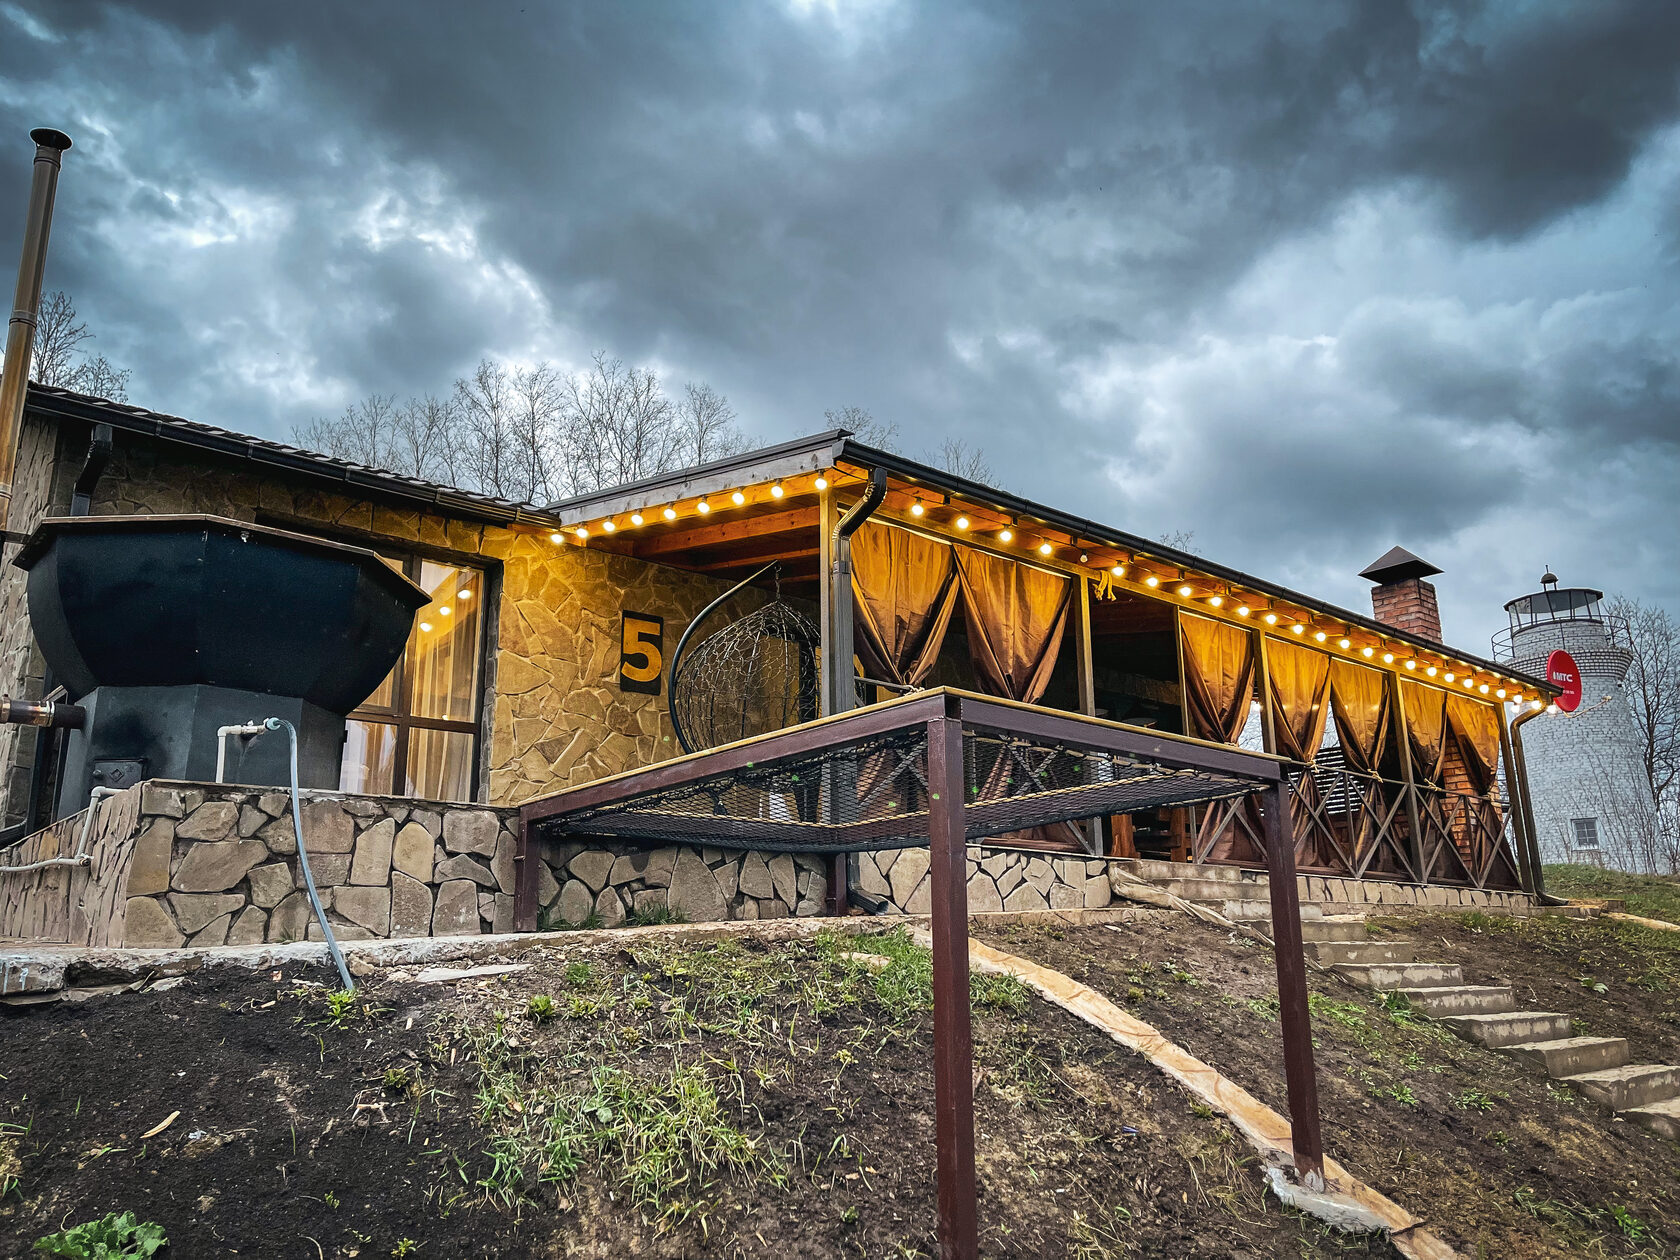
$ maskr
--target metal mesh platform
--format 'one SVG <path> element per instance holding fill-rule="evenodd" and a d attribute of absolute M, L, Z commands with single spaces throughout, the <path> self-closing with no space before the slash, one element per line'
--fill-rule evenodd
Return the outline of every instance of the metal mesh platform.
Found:
<path fill-rule="evenodd" d="M 1274 758 L 1081 717 L 942 689 L 672 761 L 532 802 L 523 808 L 533 840 L 585 835 L 636 838 L 663 843 L 686 841 L 715 847 L 832 853 L 926 845 L 928 834 L 928 721 L 953 717 L 962 723 L 965 834 L 972 840 L 1051 823 L 1231 798 L 1277 783 L 1281 764 Z"/>

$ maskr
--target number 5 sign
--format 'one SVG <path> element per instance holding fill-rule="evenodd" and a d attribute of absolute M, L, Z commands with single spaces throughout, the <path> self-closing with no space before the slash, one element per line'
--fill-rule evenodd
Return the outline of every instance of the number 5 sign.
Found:
<path fill-rule="evenodd" d="M 621 691 L 653 695 L 660 694 L 663 665 L 663 617 L 626 611 L 622 615 L 619 681 Z"/>

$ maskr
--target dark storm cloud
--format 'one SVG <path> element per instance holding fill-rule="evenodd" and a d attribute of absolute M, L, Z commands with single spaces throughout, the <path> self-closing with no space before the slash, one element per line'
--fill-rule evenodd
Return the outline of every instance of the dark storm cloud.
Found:
<path fill-rule="evenodd" d="M 0 136 L 51 118 L 74 132 L 51 268 L 96 324 L 104 352 L 134 368 L 137 401 L 274 434 L 368 392 L 439 391 L 483 353 L 577 361 L 597 347 L 715 383 L 765 438 L 819 428 L 824 408 L 855 402 L 897 421 L 914 451 L 958 434 L 984 446 L 1010 487 L 1145 531 L 1194 528 L 1198 548 L 1354 602 L 1364 598 L 1350 573 L 1397 540 L 1433 552 L 1470 604 L 1528 576 L 1541 541 L 1588 576 L 1676 602 L 1672 542 L 1612 547 L 1611 533 L 1640 520 L 1674 534 L 1663 478 L 1675 470 L 1677 286 L 1672 257 L 1680 8 L 1671 4 L 921 5 L 835 2 L 750 5 L 301 5 L 0 5 Z M 14 239 L 27 162 L 0 163 L 0 239 Z"/>

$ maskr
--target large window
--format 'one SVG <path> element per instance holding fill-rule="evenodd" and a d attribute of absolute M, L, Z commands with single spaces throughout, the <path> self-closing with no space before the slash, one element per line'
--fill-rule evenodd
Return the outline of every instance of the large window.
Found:
<path fill-rule="evenodd" d="M 431 602 L 418 612 L 404 656 L 374 694 L 350 716 L 341 774 L 340 790 L 358 793 L 407 795 L 446 800 L 470 800 L 473 794 L 479 712 L 483 627 L 484 576 L 480 571 L 416 557 L 386 560 L 426 590 Z"/>

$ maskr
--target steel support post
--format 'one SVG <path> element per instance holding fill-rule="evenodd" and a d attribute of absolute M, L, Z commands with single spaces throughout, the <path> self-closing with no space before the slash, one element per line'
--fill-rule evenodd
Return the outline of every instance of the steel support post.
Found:
<path fill-rule="evenodd" d="M 537 930 L 539 909 L 537 902 L 540 866 L 543 859 L 535 846 L 525 812 L 521 810 L 518 817 L 515 855 L 514 930 L 528 932 Z"/>
<path fill-rule="evenodd" d="M 1282 777 L 1277 785 L 1264 790 L 1262 802 L 1285 1069 L 1295 1166 L 1302 1183 L 1313 1190 L 1324 1188 L 1322 1142 L 1310 1021 L 1287 777 Z"/>
<path fill-rule="evenodd" d="M 928 723 L 928 759 L 929 817 L 936 1121 L 938 1233 L 941 1260 L 976 1260 L 978 1253 L 977 1203 L 973 1113 L 972 1050 L 966 894 L 966 859 L 962 723 L 956 718 L 935 718 Z"/>

